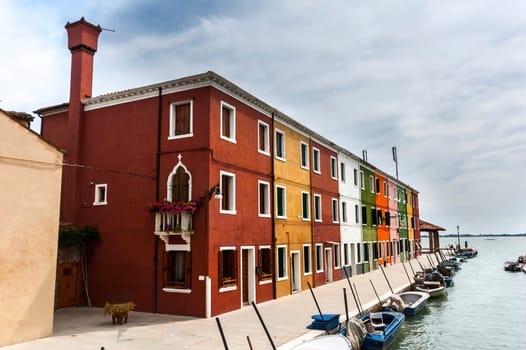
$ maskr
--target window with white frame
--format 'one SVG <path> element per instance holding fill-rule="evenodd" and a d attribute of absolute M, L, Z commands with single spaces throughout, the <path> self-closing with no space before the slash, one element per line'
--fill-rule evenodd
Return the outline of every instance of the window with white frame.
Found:
<path fill-rule="evenodd" d="M 334 264 L 335 268 L 339 268 L 341 267 L 341 263 L 340 250 L 341 249 L 340 244 L 335 244 L 334 247 Z"/>
<path fill-rule="evenodd" d="M 373 193 L 375 192 L 374 185 L 374 178 L 371 174 L 369 177 L 369 182 L 370 192 Z"/>
<path fill-rule="evenodd" d="M 308 153 L 309 153 L 308 149 L 308 145 L 304 142 L 300 142 L 300 166 L 305 169 L 307 169 L 309 168 L 309 164 Z"/>
<path fill-rule="evenodd" d="M 269 125 L 265 123 L 262 121 L 258 121 L 258 152 L 268 155 L 270 154 L 270 150 L 269 143 L 270 145 L 269 136 Z"/>
<path fill-rule="evenodd" d="M 227 214 L 236 214 L 235 200 L 236 196 L 235 181 L 235 174 L 222 171 L 220 173 L 220 191 L 222 195 L 220 212 Z"/>
<path fill-rule="evenodd" d="M 262 181 L 258 181 L 258 204 L 259 216 L 262 217 L 270 217 L 270 185 L 268 182 Z"/>
<path fill-rule="evenodd" d="M 281 245 L 277 247 L 277 267 L 278 271 L 277 278 L 278 281 L 287 279 L 288 278 L 287 267 L 287 246 L 283 245 Z"/>
<path fill-rule="evenodd" d="M 322 220 L 322 212 L 321 199 L 321 195 L 317 194 L 314 194 L 314 218 L 316 222 L 321 222 Z"/>
<path fill-rule="evenodd" d="M 342 182 L 346 182 L 346 175 L 345 168 L 345 164 L 346 163 L 342 162 L 340 164 L 340 179 Z"/>
<path fill-rule="evenodd" d="M 302 199 L 302 219 L 305 220 L 309 220 L 310 218 L 310 196 L 308 192 L 303 192 L 301 193 Z"/>
<path fill-rule="evenodd" d="M 303 245 L 303 249 L 304 275 L 308 275 L 312 274 L 312 265 L 311 246 L 309 245 Z"/>
<path fill-rule="evenodd" d="M 356 246 L 356 263 L 360 263 L 362 262 L 362 258 L 361 243 L 357 243 Z"/>
<path fill-rule="evenodd" d="M 343 246 L 343 262 L 344 266 L 348 266 L 350 265 L 349 254 L 349 250 L 348 252 L 349 246 L 349 244 L 348 243 L 344 243 Z"/>
<path fill-rule="evenodd" d="M 353 169 L 354 185 L 357 186 L 358 186 L 358 170 L 355 168 L 353 168 Z"/>
<path fill-rule="evenodd" d="M 95 187 L 94 200 L 93 205 L 107 205 L 107 184 L 96 184 Z"/>
<path fill-rule="evenodd" d="M 364 243 L 363 246 L 363 262 L 369 262 L 369 243 Z"/>
<path fill-rule="evenodd" d="M 372 225 L 375 226 L 376 226 L 377 222 L 377 219 L 376 208 L 372 207 L 371 209 Z"/>
<path fill-rule="evenodd" d="M 191 289 L 191 252 L 183 251 L 169 251 L 165 252 L 164 259 L 163 287 L 167 289 Z"/>
<path fill-rule="evenodd" d="M 286 218 L 286 188 L 282 186 L 277 185 L 276 188 L 276 216 L 279 218 Z"/>
<path fill-rule="evenodd" d="M 332 222 L 334 223 L 338 223 L 338 200 L 334 198 L 332 200 Z"/>
<path fill-rule="evenodd" d="M 362 171 L 360 171 L 360 186 L 362 190 L 365 190 L 365 183 L 364 172 Z"/>
<path fill-rule="evenodd" d="M 193 108 L 192 101 L 181 101 L 179 102 L 171 103 L 170 106 L 169 139 L 173 139 L 193 136 Z"/>
<path fill-rule="evenodd" d="M 276 159 L 283 160 L 285 160 L 285 134 L 281 131 L 276 129 L 275 134 L 275 153 Z"/>
<path fill-rule="evenodd" d="M 261 246 L 259 252 L 259 265 L 260 269 L 259 278 L 260 282 L 266 281 L 271 282 L 272 280 L 273 272 L 272 265 L 273 267 L 272 260 L 271 250 L 270 246 Z"/>
<path fill-rule="evenodd" d="M 388 190 L 387 182 L 384 181 L 383 184 L 384 189 L 383 194 L 384 192 L 384 197 L 387 197 L 389 193 Z"/>
<path fill-rule="evenodd" d="M 343 223 L 347 223 L 347 203 L 345 201 L 341 201 L 341 220 Z"/>
<path fill-rule="evenodd" d="M 316 246 L 316 272 L 323 272 L 323 245 L 317 243 Z"/>
<path fill-rule="evenodd" d="M 355 223 L 359 223 L 360 222 L 359 211 L 359 205 L 355 205 Z"/>
<path fill-rule="evenodd" d="M 362 206 L 361 209 L 361 221 L 362 225 L 366 225 L 367 223 L 367 208 L 366 206 Z"/>
<path fill-rule="evenodd" d="M 376 186 L 375 185 L 376 193 L 376 194 L 380 194 L 380 180 L 379 178 L 375 178 L 375 182 Z"/>
<path fill-rule="evenodd" d="M 337 161 L 335 157 L 331 156 L 330 159 L 331 177 L 333 179 L 337 179 Z"/>
<path fill-rule="evenodd" d="M 316 173 L 321 173 L 320 164 L 320 151 L 316 148 L 313 147 L 313 171 Z"/>
<path fill-rule="evenodd" d="M 235 143 L 236 141 L 236 112 L 235 107 L 230 105 L 225 102 L 221 101 L 221 113 L 220 138 Z"/>
<path fill-rule="evenodd" d="M 219 280 L 219 285 L 220 289 L 227 290 L 236 289 L 238 280 L 238 270 L 237 261 L 238 261 L 236 252 L 235 247 L 221 247 L 219 253 L 219 267 L 218 265 L 219 272 L 218 276 Z"/>

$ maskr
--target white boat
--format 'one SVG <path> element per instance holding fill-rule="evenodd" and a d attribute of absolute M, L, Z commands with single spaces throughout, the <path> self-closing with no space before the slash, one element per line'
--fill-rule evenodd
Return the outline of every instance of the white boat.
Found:
<path fill-rule="evenodd" d="M 414 315 L 421 311 L 425 306 L 430 296 L 430 294 L 426 292 L 416 291 L 410 291 L 406 292 L 400 293 L 398 295 L 402 300 L 404 304 L 403 312 L 407 315 Z"/>
<path fill-rule="evenodd" d="M 352 346 L 350 341 L 345 337 L 341 335 L 326 335 L 324 336 L 320 336 L 303 342 L 291 348 L 291 350 L 322 350 L 326 349 L 337 350 L 352 350 Z"/>
<path fill-rule="evenodd" d="M 430 297 L 436 297 L 444 295 L 447 293 L 446 288 L 446 286 L 438 281 L 425 281 L 421 284 L 416 286 L 415 290 L 420 292 L 424 292 L 428 293 Z"/>

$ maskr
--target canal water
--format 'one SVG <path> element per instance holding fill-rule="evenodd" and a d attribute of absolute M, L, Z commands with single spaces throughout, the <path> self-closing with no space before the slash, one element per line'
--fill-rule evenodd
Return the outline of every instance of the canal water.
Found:
<path fill-rule="evenodd" d="M 426 308 L 417 316 L 407 317 L 400 333 L 391 349 L 526 349 L 526 273 L 520 272 L 513 273 L 504 271 L 503 265 L 506 260 L 516 260 L 519 255 L 526 254 L 526 237 L 461 237 L 462 247 L 467 239 L 469 246 L 478 250 L 478 256 L 463 263 L 462 268 L 454 277 L 454 287 L 448 289 L 448 295 L 438 299 L 430 299 Z M 441 245 L 457 244 L 457 238 L 441 237 Z"/>

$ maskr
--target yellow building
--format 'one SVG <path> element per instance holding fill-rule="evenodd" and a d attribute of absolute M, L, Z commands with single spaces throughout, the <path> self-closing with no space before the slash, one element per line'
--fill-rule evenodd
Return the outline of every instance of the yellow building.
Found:
<path fill-rule="evenodd" d="M 313 271 L 312 222 L 310 166 L 312 151 L 309 138 L 306 134 L 291 126 L 282 120 L 276 120 L 274 126 L 274 169 L 275 179 L 274 183 L 275 193 L 275 229 L 276 283 L 276 298 L 303 290 L 308 288 L 307 281 L 312 285 Z"/>
<path fill-rule="evenodd" d="M 1 282 L 0 295 L 0 347 L 52 335 L 59 218 L 59 211 L 63 153 L 21 123 L 11 118 L 8 113 L 0 110 L 0 183 L 2 187 L 2 194 L 0 198 L 0 211 L 2 215 L 2 225 L 0 233 L 0 278 Z"/>
<path fill-rule="evenodd" d="M 407 218 L 409 253 L 411 258 L 414 257 L 415 249 L 415 227 L 413 211 L 413 192 L 407 188 L 406 192 L 407 198 L 406 204 Z"/>

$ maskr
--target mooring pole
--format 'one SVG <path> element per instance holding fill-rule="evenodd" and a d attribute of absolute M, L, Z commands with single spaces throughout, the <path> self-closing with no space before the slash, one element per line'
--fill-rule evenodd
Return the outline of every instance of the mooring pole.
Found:
<path fill-rule="evenodd" d="M 273 350 L 276 350 L 276 347 L 268 330 L 265 323 L 258 310 L 254 302 L 255 301 L 252 301 L 252 305 L 257 315 L 259 320 L 262 325 L 267 337 L 268 338 Z"/>
<path fill-rule="evenodd" d="M 382 304 L 381 300 L 372 281 L 373 280 L 369 279 L 370 283 L 377 298 L 379 303 L 380 309 L 382 305 Z"/>
<path fill-rule="evenodd" d="M 343 288 L 344 301 L 345 307 L 346 321 L 345 332 L 345 336 L 349 335 L 348 334 L 349 328 L 349 315 L 348 304 L 347 299 L 346 290 L 347 289 Z"/>
<path fill-rule="evenodd" d="M 307 285 L 308 285 L 310 291 L 315 303 L 322 321 L 325 325 L 326 331 L 328 335 L 329 333 L 329 331 L 327 323 L 325 320 L 316 298 L 313 291 L 309 281 L 307 281 Z"/>
<path fill-rule="evenodd" d="M 410 283 L 411 286 L 413 284 L 413 282 L 410 277 L 404 263 L 402 261 L 402 265 L 406 274 L 407 277 Z"/>
<path fill-rule="evenodd" d="M 363 313 L 358 302 L 354 291 L 351 284 L 350 279 L 350 278 L 346 269 L 344 269 L 344 273 L 346 277 L 348 283 L 356 305 L 358 312 L 360 315 L 363 314 Z"/>
<path fill-rule="evenodd" d="M 224 346 L 225 350 L 228 350 L 228 347 L 226 339 L 221 325 L 220 320 L 217 316 L 216 318 L 216 322 L 222 339 Z"/>
<path fill-rule="evenodd" d="M 392 294 L 395 294 L 389 281 L 382 266 L 380 264 L 379 266 L 386 280 L 390 290 Z"/>

